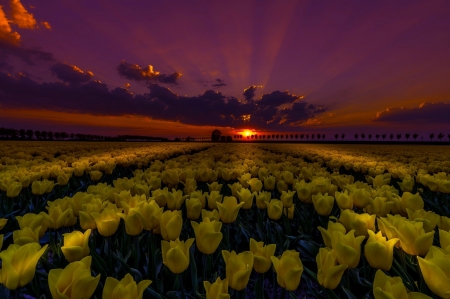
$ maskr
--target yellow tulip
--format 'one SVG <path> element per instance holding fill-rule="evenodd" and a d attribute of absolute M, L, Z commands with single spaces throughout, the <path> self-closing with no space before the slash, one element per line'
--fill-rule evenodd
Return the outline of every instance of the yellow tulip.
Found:
<path fill-rule="evenodd" d="M 221 280 L 219 276 L 216 281 L 212 284 L 208 281 L 204 281 L 204 286 L 206 293 L 206 299 L 230 299 L 230 295 L 228 293 L 228 277 L 223 280 Z"/>
<path fill-rule="evenodd" d="M 32 243 L 34 242 L 39 243 L 39 233 L 41 229 L 41 227 L 40 226 L 33 230 L 31 228 L 27 227 L 24 228 L 20 230 L 16 230 L 13 232 L 13 236 L 14 244 L 16 244 L 20 246 L 22 246 L 28 243 Z"/>
<path fill-rule="evenodd" d="M 271 194 L 270 192 L 262 191 L 255 196 L 256 206 L 260 209 L 267 209 L 267 206 L 271 199 Z"/>
<path fill-rule="evenodd" d="M 400 187 L 403 192 L 412 192 L 414 185 L 414 178 L 407 176 L 409 177 L 405 177 L 402 182 L 397 182 L 397 183 Z"/>
<path fill-rule="evenodd" d="M 438 224 L 439 229 L 445 230 L 445 231 L 449 232 L 450 230 L 450 218 L 445 216 L 441 216 L 439 221 Z"/>
<path fill-rule="evenodd" d="M 6 196 L 12 198 L 18 196 L 23 187 L 22 183 L 14 181 L 12 181 L 8 186 L 6 192 Z"/>
<path fill-rule="evenodd" d="M 274 176 L 270 175 L 264 178 L 264 189 L 268 191 L 274 190 L 276 182 L 276 178 Z"/>
<path fill-rule="evenodd" d="M 273 199 L 269 202 L 267 210 L 268 215 L 271 220 L 277 220 L 281 218 L 283 211 L 283 203 L 281 200 Z"/>
<path fill-rule="evenodd" d="M 210 184 L 207 184 L 209 189 L 209 192 L 216 191 L 220 192 L 222 187 L 222 184 L 218 184 L 217 182 L 214 182 Z"/>
<path fill-rule="evenodd" d="M 112 277 L 107 277 L 103 290 L 102 299 L 142 299 L 145 289 L 153 282 L 150 280 L 143 280 L 136 284 L 136 283 L 131 275 L 127 273 L 124 278 L 120 281 Z"/>
<path fill-rule="evenodd" d="M 0 253 L 0 258 L 2 261 L 2 268 L 0 271 L 0 281 L 7 289 L 13 290 L 27 285 L 35 277 L 36 266 L 38 261 L 49 245 L 42 247 L 37 243 L 29 243 L 22 246 L 12 244 L 5 250 Z"/>
<path fill-rule="evenodd" d="M 377 270 L 373 284 L 373 292 L 375 299 L 408 299 L 407 291 L 400 277 L 390 277 L 384 274 L 382 270 Z"/>
<path fill-rule="evenodd" d="M 102 178 L 103 173 L 100 171 L 94 170 L 96 171 L 90 171 L 89 174 L 92 181 L 96 181 L 100 180 L 101 176 Z"/>
<path fill-rule="evenodd" d="M 253 268 L 254 258 L 252 251 L 245 251 L 238 254 L 234 251 L 230 252 L 222 249 L 222 255 L 226 265 L 226 277 L 229 283 L 229 286 L 235 290 L 239 291 L 244 289 L 247 285 Z"/>
<path fill-rule="evenodd" d="M 416 255 L 425 256 L 428 252 L 433 242 L 434 235 L 434 231 L 429 232 L 425 233 L 422 222 L 418 222 L 405 220 L 399 223 L 397 227 L 391 227 L 395 232 L 400 240 L 402 250 L 411 255 Z"/>
<path fill-rule="evenodd" d="M 152 193 L 152 197 L 154 197 L 154 199 L 158 204 L 161 207 L 163 207 L 167 205 L 168 192 L 168 188 L 166 187 L 163 189 L 158 189 L 151 192 Z"/>
<path fill-rule="evenodd" d="M 106 202 L 104 205 L 102 202 L 99 198 L 95 198 L 91 200 L 94 203 L 83 204 L 82 207 L 83 210 L 78 211 L 79 215 L 80 226 L 81 226 L 83 230 L 92 229 L 96 229 L 97 227 L 96 223 L 94 219 L 91 215 L 91 213 L 95 212 L 99 212 L 106 206 Z"/>
<path fill-rule="evenodd" d="M 66 173 L 60 172 L 57 177 L 57 181 L 58 185 L 63 186 L 67 185 L 72 175 L 71 173 Z"/>
<path fill-rule="evenodd" d="M 413 211 L 408 208 L 406 208 L 407 213 L 408 217 L 409 220 L 413 220 L 417 222 L 422 222 L 425 232 L 429 232 L 434 231 L 435 228 L 440 220 L 440 215 L 434 213 L 434 212 L 430 211 L 426 211 L 423 209 L 419 209 L 415 211 Z"/>
<path fill-rule="evenodd" d="M 364 209 L 365 211 L 371 215 L 375 215 L 379 217 L 384 217 L 391 212 L 391 208 L 393 207 L 394 203 L 394 201 L 389 199 L 385 197 L 378 196 L 373 199 L 369 199 L 369 203 Z"/>
<path fill-rule="evenodd" d="M 183 191 L 181 190 L 172 189 L 172 192 L 168 192 L 167 195 L 167 205 L 168 209 L 172 210 L 172 211 L 176 210 L 180 210 L 181 206 L 185 200 L 185 199 L 189 197 L 188 195 L 184 195 L 183 197 Z"/>
<path fill-rule="evenodd" d="M 220 221 L 220 216 L 218 210 L 214 210 L 210 211 L 203 209 L 202 209 L 201 213 L 203 221 L 204 220 L 209 217 L 210 221 L 214 221 L 215 220 Z"/>
<path fill-rule="evenodd" d="M 401 198 L 401 205 L 402 211 L 405 215 L 406 213 L 406 209 L 408 208 L 413 211 L 420 210 L 418 209 L 423 209 L 424 205 L 424 202 L 419 193 L 413 194 L 409 192 L 404 192 Z"/>
<path fill-rule="evenodd" d="M 85 233 L 78 231 L 74 231 L 70 233 L 63 234 L 64 245 L 60 247 L 66 259 L 70 263 L 75 261 L 79 261 L 83 258 L 89 255 L 90 251 L 88 243 L 89 241 L 89 237 L 91 233 L 91 229 L 87 229 Z"/>
<path fill-rule="evenodd" d="M 191 220 L 191 224 L 194 230 L 196 243 L 197 247 L 199 251 L 205 254 L 211 254 L 215 252 L 219 245 L 224 235 L 219 231 L 221 231 L 222 223 L 219 221 L 212 221 L 211 222 L 209 218 L 205 218 L 200 224 Z"/>
<path fill-rule="evenodd" d="M 1 251 L 2 248 L 4 235 L 2 234 L 0 234 L 0 253 Z M 1 277 L 0 280 L 1 282 Z"/>
<path fill-rule="evenodd" d="M 290 208 L 293 204 L 293 198 L 296 192 L 297 191 L 283 191 L 280 193 L 282 193 L 280 198 L 283 203 L 283 206 L 286 208 Z"/>
<path fill-rule="evenodd" d="M 387 271 L 389 271 L 392 265 L 393 259 L 393 249 L 395 245 L 400 239 L 395 238 L 391 239 L 387 242 L 385 237 L 383 237 L 381 231 L 376 234 L 373 231 L 369 230 L 369 237 L 367 242 L 364 248 L 364 253 L 367 260 L 371 267 L 377 269 L 381 269 Z"/>
<path fill-rule="evenodd" d="M 332 247 L 335 251 L 337 260 L 338 260 L 339 264 L 344 264 L 348 266 L 348 268 L 356 268 L 360 260 L 361 248 L 360 244 L 364 241 L 365 237 L 361 236 L 355 237 L 354 232 L 356 231 L 352 230 L 345 234 L 339 231 L 333 231 L 331 234 L 331 239 Z"/>
<path fill-rule="evenodd" d="M 188 198 L 190 199 L 186 199 L 186 202 L 187 218 L 191 220 L 197 220 L 200 216 L 202 208 L 202 203 L 201 203 L 199 198 Z"/>
<path fill-rule="evenodd" d="M 52 191 L 54 186 L 55 185 L 53 181 L 50 181 L 45 179 L 42 181 L 34 181 L 32 184 L 32 194 L 37 195 L 42 195 L 46 193 L 48 193 Z"/>
<path fill-rule="evenodd" d="M 225 196 L 222 203 L 217 203 L 218 208 L 221 221 L 224 223 L 231 223 L 235 221 L 239 212 L 240 208 L 244 205 L 244 202 L 239 203 L 238 205 L 237 200 L 234 196 Z"/>
<path fill-rule="evenodd" d="M 445 179 L 447 180 L 440 180 L 439 185 L 439 192 L 447 194 L 450 194 L 450 179 Z"/>
<path fill-rule="evenodd" d="M 353 209 L 353 202 L 351 198 L 350 198 L 348 194 L 348 190 L 343 191 L 345 192 L 340 192 L 336 191 L 335 194 L 335 198 L 338 205 L 340 209 Z"/>
<path fill-rule="evenodd" d="M 295 184 L 295 188 L 297 192 L 297 197 L 298 195 L 299 200 L 305 203 L 312 203 L 312 197 L 311 197 L 313 192 L 314 186 L 312 183 L 307 183 L 303 180 L 302 179 L 299 183 Z"/>
<path fill-rule="evenodd" d="M 316 263 L 318 268 L 318 272 L 317 277 L 319 284 L 329 289 L 334 289 L 338 286 L 345 271 L 349 267 L 346 265 L 337 265 L 337 261 L 335 256 L 335 252 L 329 248 L 320 248 L 317 256 L 316 257 Z"/>
<path fill-rule="evenodd" d="M 240 184 L 241 184 L 243 188 L 248 188 L 249 186 L 248 182 L 251 178 L 251 173 L 246 173 L 242 175 L 238 178 Z"/>
<path fill-rule="evenodd" d="M 286 214 L 286 209 L 283 209 L 283 214 L 287 216 L 289 220 L 294 218 L 295 204 L 294 204 L 289 208 L 288 207 L 287 212 Z"/>
<path fill-rule="evenodd" d="M 441 248 L 445 250 L 449 253 L 450 253 L 450 232 L 447 232 L 443 230 L 439 229 L 439 236 L 440 244 Z"/>
<path fill-rule="evenodd" d="M 314 207 L 316 211 L 319 215 L 326 216 L 330 215 L 331 212 L 333 207 L 335 198 L 332 196 L 328 196 L 328 194 L 327 193 L 323 194 L 322 193 L 318 193 L 318 194 L 312 196 L 312 199 Z"/>
<path fill-rule="evenodd" d="M 119 216 L 125 221 L 125 225 L 126 233 L 131 236 L 135 236 L 139 235 L 142 231 L 144 226 L 144 220 L 143 216 L 139 213 L 139 209 L 135 208 L 133 208 L 129 210 L 128 215 L 127 214 L 119 213 Z"/>
<path fill-rule="evenodd" d="M 72 208 L 63 209 L 59 204 L 52 204 L 49 202 L 48 214 L 43 212 L 42 214 L 47 222 L 49 228 L 58 229 L 64 226 L 65 227 L 73 226 L 78 219 L 74 216 Z"/>
<path fill-rule="evenodd" d="M 79 261 L 72 262 L 64 268 L 66 269 L 53 269 L 49 271 L 48 282 L 53 299 L 65 299 L 69 298 L 73 299 L 90 298 L 93 294 L 100 280 L 100 274 L 95 277 L 92 277 L 90 268 L 92 259 L 92 256 L 88 256 Z"/>
<path fill-rule="evenodd" d="M 323 229 L 325 228 L 319 226 L 318 228 L 321 233 L 325 246 L 331 248 L 332 246 L 331 239 L 331 235 L 333 231 L 338 231 L 344 234 L 346 233 L 346 229 L 345 228 L 341 223 L 337 222 L 336 223 L 329 220 L 327 229 Z"/>
<path fill-rule="evenodd" d="M 173 273 L 178 274 L 184 272 L 188 268 L 190 261 L 190 257 L 189 250 L 193 243 L 195 239 L 193 238 L 188 239 L 186 242 L 182 241 L 181 242 L 178 238 L 174 241 L 169 242 L 165 241 L 161 241 L 161 247 L 163 260 L 163 264 L 167 266 Z"/>
<path fill-rule="evenodd" d="M 250 190 L 245 188 L 243 188 L 239 191 L 237 191 L 239 202 L 244 203 L 242 206 L 242 209 L 250 209 L 252 208 L 253 200 L 255 196 L 256 192 L 250 192 Z"/>
<path fill-rule="evenodd" d="M 231 189 L 232 195 L 233 196 L 237 198 L 238 196 L 237 192 L 241 190 L 244 187 L 239 183 L 237 182 L 233 184 L 228 184 L 228 187 Z"/>
<path fill-rule="evenodd" d="M 197 190 L 197 183 L 195 179 L 187 177 L 185 182 L 184 183 L 182 182 L 184 185 L 184 186 L 183 190 L 185 194 L 191 194 L 193 192 Z M 158 188 L 160 188 L 159 186 Z"/>
<path fill-rule="evenodd" d="M 217 202 L 221 203 L 223 199 L 223 195 L 219 195 L 221 194 L 217 191 L 213 191 L 209 193 L 205 193 L 208 203 L 208 208 L 212 210 L 215 209 L 217 209 Z"/>
<path fill-rule="evenodd" d="M 368 236 L 367 230 L 375 231 L 375 223 L 376 215 L 370 215 L 366 213 L 360 214 L 356 213 L 352 210 L 341 210 L 341 214 L 339 220 L 345 227 L 347 231 L 355 230 L 355 236 Z"/>
<path fill-rule="evenodd" d="M 352 200 L 354 206 L 358 208 L 362 208 L 366 207 L 369 202 L 370 194 L 366 189 L 355 189 L 350 193 L 350 197 Z"/>
<path fill-rule="evenodd" d="M 177 184 L 178 186 L 179 178 L 178 171 L 170 169 L 169 170 L 163 171 L 161 175 L 161 179 L 164 184 L 176 187 Z"/>
<path fill-rule="evenodd" d="M 173 241 L 179 237 L 181 232 L 183 222 L 182 218 L 181 211 L 171 211 L 169 210 L 164 212 L 161 216 L 160 221 L 161 235 L 165 241 Z"/>
<path fill-rule="evenodd" d="M 252 193 L 253 192 L 260 192 L 262 189 L 263 185 L 262 181 L 257 178 L 252 178 L 247 182 L 250 187 Z"/>
<path fill-rule="evenodd" d="M 432 246 L 429 251 L 425 258 L 417 257 L 422 274 L 425 281 L 427 285 L 433 293 L 445 299 L 450 299 L 450 256 L 441 251 L 439 248 Z"/>
<path fill-rule="evenodd" d="M 267 272 L 272 264 L 271 257 L 274 256 L 276 248 L 276 244 L 269 244 L 265 246 L 263 242 L 258 242 L 252 238 L 250 238 L 250 250 L 254 256 L 254 260 L 253 269 L 258 273 L 263 273 Z"/>
<path fill-rule="evenodd" d="M 91 215 L 94 220 L 95 220 L 96 224 L 99 234 L 105 237 L 108 237 L 113 235 L 117 230 L 120 223 L 120 216 L 119 216 L 117 211 L 111 208 L 109 208 L 104 210 L 100 213 L 96 212 L 92 212 Z"/>
<path fill-rule="evenodd" d="M 296 290 L 300 283 L 301 276 L 303 271 L 303 265 L 300 259 L 299 253 L 294 250 L 285 250 L 280 259 L 274 256 L 271 257 L 275 272 L 277 273 L 277 281 L 280 286 L 290 291 Z"/>
<path fill-rule="evenodd" d="M 282 192 L 283 191 L 288 191 L 288 186 L 283 180 L 279 180 L 277 184 L 276 185 L 277 189 L 281 194 Z"/>
<path fill-rule="evenodd" d="M 47 223 L 45 220 L 44 216 L 41 214 L 28 213 L 23 216 L 17 216 L 15 217 L 17 220 L 19 224 L 20 229 L 25 229 L 23 228 L 28 227 L 33 230 L 34 230 L 38 227 L 42 227 L 39 231 L 39 238 L 43 237 L 48 228 Z"/>
<path fill-rule="evenodd" d="M 0 230 L 2 230 L 6 224 L 8 220 L 9 219 L 4 218 L 0 218 Z M 21 216 L 16 216 L 16 218 L 19 217 Z M 20 220 L 19 223 L 20 225 Z"/>
<path fill-rule="evenodd" d="M 163 212 L 163 208 L 161 207 L 154 200 L 147 203 L 148 202 L 142 202 L 138 204 L 139 213 L 142 215 L 143 221 L 143 229 L 148 231 L 153 230 L 159 227 L 160 225 L 160 219 Z"/>

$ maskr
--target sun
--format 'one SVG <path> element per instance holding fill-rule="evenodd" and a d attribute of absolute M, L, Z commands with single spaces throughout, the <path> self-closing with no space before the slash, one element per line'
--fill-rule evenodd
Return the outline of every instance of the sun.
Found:
<path fill-rule="evenodd" d="M 249 136 L 253 133 L 249 130 L 245 130 L 244 133 L 245 136 Z"/>

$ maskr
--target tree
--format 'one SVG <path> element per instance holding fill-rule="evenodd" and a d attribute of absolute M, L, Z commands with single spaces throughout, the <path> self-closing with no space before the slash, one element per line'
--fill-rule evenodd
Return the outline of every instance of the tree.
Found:
<path fill-rule="evenodd" d="M 364 140 L 366 136 L 364 133 L 362 134 L 361 135 L 362 140 Z"/>
<path fill-rule="evenodd" d="M 434 133 L 430 134 L 430 136 L 429 136 L 431 140 L 431 142 L 434 137 L 434 134 L 432 134 Z"/>
<path fill-rule="evenodd" d="M 308 140 L 309 139 L 309 135 L 307 133 L 306 135 L 306 139 Z"/>
<path fill-rule="evenodd" d="M 398 142 L 401 138 L 402 134 L 398 134 L 396 135 L 398 140 Z"/>
<path fill-rule="evenodd" d="M 34 134 L 33 130 L 30 130 L 30 129 L 26 131 L 26 134 L 29 140 L 30 139 L 31 140 L 32 139 Z"/>
<path fill-rule="evenodd" d="M 357 134 L 354 135 L 354 136 L 356 140 L 358 139 L 359 135 Z"/>
<path fill-rule="evenodd" d="M 408 141 L 408 140 L 410 136 L 410 134 L 406 133 L 405 136 L 406 140 Z"/>
<path fill-rule="evenodd" d="M 19 136 L 20 134 L 21 139 L 25 139 L 26 131 L 24 129 L 20 129 L 19 132 Z"/>
<path fill-rule="evenodd" d="M 52 131 L 50 131 L 49 130 L 48 135 L 49 140 L 53 140 L 54 135 Z"/>
<path fill-rule="evenodd" d="M 41 136 L 41 132 L 37 130 L 34 132 L 34 133 L 36 140 L 39 140 Z"/>
<path fill-rule="evenodd" d="M 267 136 L 267 139 L 270 139 L 271 137 L 271 135 L 269 133 Z"/>
<path fill-rule="evenodd" d="M 341 134 L 341 139 L 343 140 L 345 138 L 345 134 Z"/>
<path fill-rule="evenodd" d="M 378 142 L 378 140 L 380 136 L 381 135 L 377 134 L 375 136 L 377 140 Z"/>
<path fill-rule="evenodd" d="M 295 134 L 295 139 L 298 139 L 299 135 L 297 134 Z"/>
<path fill-rule="evenodd" d="M 311 137 L 311 139 L 314 139 L 315 135 L 316 134 L 312 134 Z"/>
<path fill-rule="evenodd" d="M 389 137 L 391 141 L 392 141 L 392 140 L 394 137 L 393 133 L 392 135 L 391 133 Z"/>
<path fill-rule="evenodd" d="M 372 136 L 372 134 L 369 134 L 368 137 L 369 140 L 371 140 Z"/>
<path fill-rule="evenodd" d="M 293 136 L 295 135 L 291 134 L 290 135 L 291 140 L 295 137 Z"/>
<path fill-rule="evenodd" d="M 324 141 L 325 138 L 325 134 L 322 134 L 322 138 Z"/>
<path fill-rule="evenodd" d="M 340 135 L 336 134 L 334 136 L 336 140 L 337 142 L 337 140 L 339 136 Z"/>
<path fill-rule="evenodd" d="M 279 139 L 279 134 L 276 134 L 276 138 Z"/>
<path fill-rule="evenodd" d="M 275 139 L 275 134 L 272 134 L 272 139 Z"/>
<path fill-rule="evenodd" d="M 321 136 L 320 134 L 317 134 L 317 139 L 320 140 Z"/>
<path fill-rule="evenodd" d="M 280 138 L 283 139 L 284 137 L 283 133 L 282 135 L 281 133 Z"/>
<path fill-rule="evenodd" d="M 384 142 L 385 137 L 386 139 L 386 134 L 382 134 L 381 136 Z"/>
<path fill-rule="evenodd" d="M 300 139 L 303 140 L 304 136 L 304 134 L 300 134 Z"/>
<path fill-rule="evenodd" d="M 447 136 L 450 142 L 450 134 L 447 135 Z"/>
<path fill-rule="evenodd" d="M 414 136 L 413 137 L 414 141 L 416 141 L 416 139 L 418 136 L 418 134 L 416 133 L 412 135 Z"/>
<path fill-rule="evenodd" d="M 219 141 L 222 134 L 220 130 L 217 129 L 213 130 L 213 131 L 211 135 L 211 141 L 215 142 Z"/>
<path fill-rule="evenodd" d="M 442 133 L 438 133 L 440 134 L 436 137 L 441 141 L 442 141 L 442 139 L 444 136 L 444 134 Z"/>
<path fill-rule="evenodd" d="M 41 134 L 42 139 L 45 140 L 47 139 L 47 131 L 42 131 Z"/>

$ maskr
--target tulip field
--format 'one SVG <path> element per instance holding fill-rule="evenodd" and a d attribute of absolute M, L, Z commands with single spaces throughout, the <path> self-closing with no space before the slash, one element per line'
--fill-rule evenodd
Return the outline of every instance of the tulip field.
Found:
<path fill-rule="evenodd" d="M 450 298 L 450 148 L 446 146 L 242 143 L 204 143 L 34 142 L 0 142 L 0 298 L 117 299 L 121 298 L 190 299 L 261 298 L 377 298 Z"/>

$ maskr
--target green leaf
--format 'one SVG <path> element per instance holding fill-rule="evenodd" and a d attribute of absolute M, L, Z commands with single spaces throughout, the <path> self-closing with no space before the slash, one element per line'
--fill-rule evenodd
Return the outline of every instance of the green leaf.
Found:
<path fill-rule="evenodd" d="M 194 293 L 197 292 L 198 287 L 197 284 L 197 269 L 194 255 L 192 251 L 196 249 L 193 249 L 189 251 L 190 257 L 190 266 L 189 264 L 190 269 L 191 279 L 192 289 Z"/>

